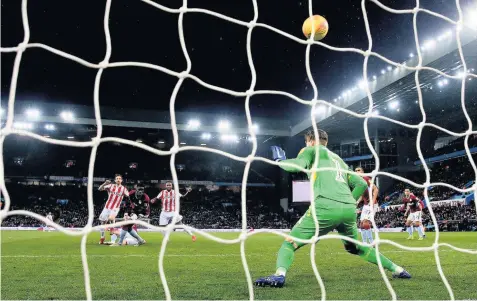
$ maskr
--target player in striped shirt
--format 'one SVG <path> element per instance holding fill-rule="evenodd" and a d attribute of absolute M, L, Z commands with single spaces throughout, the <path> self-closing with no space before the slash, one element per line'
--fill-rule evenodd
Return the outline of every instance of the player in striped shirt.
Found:
<path fill-rule="evenodd" d="M 157 196 L 157 197 L 151 200 L 152 204 L 156 202 L 157 200 L 161 200 L 162 208 L 159 222 L 160 226 L 165 226 L 169 224 L 172 220 L 175 214 L 175 201 L 176 195 L 172 182 L 166 182 L 166 189 L 162 190 Z M 193 241 L 196 241 L 196 236 L 190 231 L 184 228 L 184 230 L 191 236 Z M 182 223 L 183 216 L 179 215 L 176 224 L 178 225 Z M 186 193 L 183 195 L 179 192 L 178 198 L 185 197 L 190 191 L 190 189 L 187 189 Z"/>
<path fill-rule="evenodd" d="M 53 222 L 53 216 L 51 212 L 48 212 L 47 216 L 46 214 L 46 219 L 51 220 L 49 221 Z M 44 231 L 50 232 L 50 228 L 46 223 L 43 230 Z"/>
<path fill-rule="evenodd" d="M 129 193 L 126 187 L 122 185 L 123 179 L 121 175 L 117 174 L 115 176 L 115 184 L 111 184 L 111 181 L 107 180 L 99 187 L 99 191 L 108 191 L 108 198 L 103 210 L 100 215 L 99 219 L 102 225 L 106 224 L 109 221 L 114 221 L 120 209 L 120 206 L 124 197 L 129 197 Z M 101 233 L 100 244 L 103 244 L 105 239 L 105 229 L 101 229 L 100 232 Z"/>

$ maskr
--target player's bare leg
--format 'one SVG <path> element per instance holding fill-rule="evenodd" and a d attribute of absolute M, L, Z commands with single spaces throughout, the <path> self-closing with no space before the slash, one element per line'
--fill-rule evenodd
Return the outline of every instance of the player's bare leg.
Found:
<path fill-rule="evenodd" d="M 423 240 L 424 236 L 424 231 L 423 233 L 422 228 L 423 228 L 420 222 L 416 221 L 415 223 L 414 221 L 414 227 L 418 228 L 417 229 L 418 234 L 419 236 L 418 240 Z"/>
<path fill-rule="evenodd" d="M 363 242 L 366 243 L 373 244 L 374 240 L 373 239 L 371 225 L 372 225 L 370 221 L 368 220 L 362 220 L 360 224 L 362 239 Z"/>
<path fill-rule="evenodd" d="M 105 238 L 105 228 L 101 228 L 100 231 L 100 239 L 99 244 L 104 244 Z M 107 223 L 106 221 L 102 221 L 101 224 L 101 226 L 105 225 Z"/>
<path fill-rule="evenodd" d="M 413 228 L 412 221 L 409 219 L 407 219 L 405 224 L 406 226 L 406 230 L 409 235 L 407 239 L 410 240 L 414 239 L 414 235 L 413 234 L 414 230 Z"/>
<path fill-rule="evenodd" d="M 360 226 L 362 238 L 362 242 L 364 243 L 368 243 L 372 245 L 373 245 L 374 241 L 373 236 L 372 223 L 371 221 L 367 219 L 363 219 L 360 223 Z"/>
<path fill-rule="evenodd" d="M 361 230 L 361 234 L 362 240 L 363 243 L 367 243 L 367 233 L 364 227 L 365 227 L 364 224 L 364 220 L 362 221 L 360 221 L 360 226 L 359 226 Z"/>
<path fill-rule="evenodd" d="M 183 228 L 185 232 L 191 236 L 193 242 L 197 241 L 196 240 L 196 237 L 189 229 L 185 228 Z"/>
<path fill-rule="evenodd" d="M 191 236 L 193 242 L 197 241 L 196 240 L 196 236 L 189 230 L 184 227 L 181 228 L 187 233 L 187 234 Z M 180 214 L 177 219 L 176 225 L 185 225 L 182 222 L 183 218 L 182 214 L 181 216 Z M 175 228 L 174 231 L 176 230 Z"/>

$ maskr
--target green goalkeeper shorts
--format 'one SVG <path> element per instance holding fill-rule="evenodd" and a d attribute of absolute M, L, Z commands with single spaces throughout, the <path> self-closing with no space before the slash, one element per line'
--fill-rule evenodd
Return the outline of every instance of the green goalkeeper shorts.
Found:
<path fill-rule="evenodd" d="M 356 239 L 358 238 L 358 232 L 356 223 L 357 219 L 356 212 L 356 206 L 353 204 L 339 202 L 324 198 L 319 198 L 315 200 L 316 211 L 319 228 L 319 236 L 323 236 L 336 229 L 340 235 Z M 302 239 L 309 239 L 314 236 L 316 227 L 312 214 L 312 210 L 310 207 L 304 215 L 303 215 L 290 232 L 290 236 L 296 237 Z M 290 238 L 289 242 L 297 249 L 303 246 L 304 243 L 292 241 Z M 344 241 L 345 246 L 350 242 Z"/>

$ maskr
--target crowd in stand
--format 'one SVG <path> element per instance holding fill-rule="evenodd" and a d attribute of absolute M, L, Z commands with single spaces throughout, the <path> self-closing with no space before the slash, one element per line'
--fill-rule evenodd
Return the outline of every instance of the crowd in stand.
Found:
<path fill-rule="evenodd" d="M 71 185 L 67 186 L 36 186 L 17 184 L 7 185 L 12 203 L 10 210 L 27 210 L 45 216 L 50 211 L 58 223 L 65 227 L 82 227 L 87 224 L 88 217 L 86 189 L 84 186 Z M 240 228 L 242 221 L 240 188 L 234 187 L 208 187 L 203 186 L 194 188 L 185 199 L 181 199 L 181 213 L 184 217 L 184 223 L 199 228 L 223 229 Z M 273 188 L 265 187 L 263 188 L 250 188 L 247 192 L 247 226 L 254 228 L 290 228 L 290 221 L 279 205 L 260 201 L 273 193 Z M 40 227 L 42 223 L 31 217 L 18 215 L 6 218 L 2 223 L 3 227 L 22 226 Z M 97 218 L 103 208 L 106 196 L 104 192 L 94 191 L 94 218 L 93 225 L 99 225 Z M 159 225 L 160 204 L 151 205 L 150 224 Z M 152 187 L 145 190 L 152 198 L 157 195 L 158 189 Z M 68 199 L 68 204 L 57 204 L 60 199 Z"/>
<path fill-rule="evenodd" d="M 444 231 L 477 231 L 477 219 L 475 205 L 472 203 L 468 205 L 457 203 L 446 203 L 432 206 L 433 212 L 440 230 Z M 404 213 L 405 212 L 401 206 L 378 211 L 375 216 L 375 221 L 378 228 L 395 228 L 403 226 L 404 220 L 405 220 Z M 428 209 L 426 207 L 423 211 L 422 222 L 427 228 L 431 230 L 435 227 Z"/>
<path fill-rule="evenodd" d="M 475 175 L 467 157 L 461 157 L 432 164 L 429 164 L 429 168 L 431 179 L 431 183 L 440 182 L 444 182 L 460 189 L 468 188 L 465 186 L 475 180 Z M 385 202 L 389 205 L 401 204 L 402 194 L 405 188 L 410 188 L 416 196 L 423 199 L 423 189 L 415 189 L 406 183 L 400 182 L 396 182 L 384 195 Z M 431 186 L 428 191 L 428 196 L 431 201 L 446 200 L 452 199 L 465 198 L 466 194 L 461 193 L 450 188 L 442 186 Z M 410 172 L 404 175 L 408 179 L 420 184 L 425 183 L 425 173 L 423 169 L 412 172 Z M 477 162 L 477 156 L 473 155 L 474 162 Z"/>
<path fill-rule="evenodd" d="M 56 222 L 65 227 L 82 227 L 87 224 L 88 216 L 86 197 L 86 190 L 84 186 L 27 186 L 20 184 L 12 184 L 8 186 L 12 202 L 11 210 L 27 210 L 45 216 L 48 212 L 52 212 Z M 229 229 L 242 228 L 242 215 L 240 189 L 227 187 L 208 189 L 204 186 L 197 187 L 185 198 L 181 202 L 181 212 L 184 217 L 184 222 L 191 226 L 202 229 Z M 266 203 L 262 201 L 272 194 L 274 188 L 250 188 L 247 192 L 247 227 L 256 228 L 289 229 L 301 215 L 301 211 L 290 208 L 285 212 L 280 206 L 272 202 Z M 475 204 L 465 205 L 451 203 L 432 207 L 440 229 L 448 231 L 476 231 L 476 218 Z M 404 211 L 400 206 L 394 208 L 382 209 L 374 215 L 377 227 L 388 228 L 402 227 L 404 220 Z M 42 223 L 33 218 L 19 215 L 6 218 L 2 223 L 3 227 L 20 226 L 41 227 Z M 98 224 L 97 218 L 104 205 L 105 194 L 94 191 L 94 225 Z M 160 205 L 152 205 L 151 209 L 150 224 L 159 225 Z M 435 227 L 426 208 L 423 217 L 423 223 L 431 230 Z M 153 198 L 157 192 L 157 188 L 146 188 Z M 68 199 L 68 204 L 58 204 L 57 199 Z"/>

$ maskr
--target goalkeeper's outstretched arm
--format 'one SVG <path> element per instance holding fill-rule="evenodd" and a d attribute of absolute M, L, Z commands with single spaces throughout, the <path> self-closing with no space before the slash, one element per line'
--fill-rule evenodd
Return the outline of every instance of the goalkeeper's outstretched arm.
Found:
<path fill-rule="evenodd" d="M 353 174 L 349 174 L 348 177 L 348 183 L 352 190 L 352 195 L 355 200 L 359 200 L 368 187 L 368 186 L 365 180 L 361 177 Z"/>
<path fill-rule="evenodd" d="M 314 159 L 314 147 L 308 147 L 301 150 L 297 157 L 297 158 L 292 159 L 288 159 L 280 161 L 282 163 L 287 163 L 297 165 L 302 168 L 305 169 L 310 169 L 312 166 Z M 280 167 L 284 170 L 288 172 L 300 172 L 301 170 L 295 167 L 281 165 Z"/>

